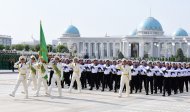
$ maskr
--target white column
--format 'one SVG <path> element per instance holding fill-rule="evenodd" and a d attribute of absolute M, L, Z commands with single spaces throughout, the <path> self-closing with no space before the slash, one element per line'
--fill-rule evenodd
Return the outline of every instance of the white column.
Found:
<path fill-rule="evenodd" d="M 142 58 L 144 57 L 144 42 L 140 43 L 139 44 L 139 57 Z"/>
<path fill-rule="evenodd" d="M 150 53 L 150 57 L 153 57 L 153 42 L 151 42 L 150 45 L 151 46 Z"/>
<path fill-rule="evenodd" d="M 160 52 L 161 48 L 160 50 L 161 46 L 161 43 L 158 43 L 157 48 L 158 46 L 158 53 L 157 57 L 161 58 L 160 57 Z"/>
<path fill-rule="evenodd" d="M 102 60 L 104 57 L 104 48 L 103 43 L 100 43 L 101 55 Z"/>
<path fill-rule="evenodd" d="M 190 56 L 189 51 L 190 49 L 189 48 L 190 44 L 188 42 L 187 45 L 187 55 L 188 59 Z"/>
<path fill-rule="evenodd" d="M 119 51 L 122 52 L 122 48 L 121 43 L 120 41 L 119 46 L 120 47 Z"/>
<path fill-rule="evenodd" d="M 182 42 L 180 42 L 180 47 L 182 50 Z"/>
<path fill-rule="evenodd" d="M 90 43 L 88 43 L 88 53 L 89 59 L 91 57 L 90 48 Z"/>
<path fill-rule="evenodd" d="M 165 58 L 169 57 L 168 56 L 168 47 L 167 43 L 168 42 L 164 43 L 166 48 L 165 49 L 166 53 L 165 51 Z"/>
<path fill-rule="evenodd" d="M 80 47 L 79 49 L 80 42 L 78 42 L 77 45 L 77 56 L 79 56 L 80 52 Z"/>
<path fill-rule="evenodd" d="M 95 44 L 94 47 L 95 47 L 94 49 L 96 60 L 98 58 L 98 54 L 97 43 L 93 43 Z"/>
<path fill-rule="evenodd" d="M 113 43 L 113 57 L 116 57 L 116 52 L 115 47 L 115 43 Z"/>
<path fill-rule="evenodd" d="M 177 44 L 173 43 L 172 44 L 172 55 L 175 56 L 175 45 Z"/>
<path fill-rule="evenodd" d="M 123 40 L 122 44 L 123 42 L 122 46 L 123 44 L 122 49 L 123 47 L 122 52 L 122 53 L 125 57 L 125 42 Z"/>
<path fill-rule="evenodd" d="M 82 44 L 82 50 L 83 56 L 86 52 L 86 51 L 84 47 L 85 45 L 84 41 Z"/>
<path fill-rule="evenodd" d="M 105 43 L 107 44 L 107 58 L 109 58 L 109 43 Z"/>
<path fill-rule="evenodd" d="M 127 58 L 130 58 L 131 56 L 131 43 L 127 42 L 126 41 L 127 46 L 127 50 L 126 48 L 127 54 Z"/>

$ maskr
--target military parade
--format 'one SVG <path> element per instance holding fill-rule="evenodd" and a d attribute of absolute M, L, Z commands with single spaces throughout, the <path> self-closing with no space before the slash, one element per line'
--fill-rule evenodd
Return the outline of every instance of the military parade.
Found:
<path fill-rule="evenodd" d="M 32 90 L 36 92 L 35 96 L 40 97 L 40 91 L 44 90 L 44 94 L 51 97 L 51 93 L 53 88 L 58 88 L 59 97 L 63 97 L 64 93 L 62 93 L 62 89 L 68 89 L 69 94 L 73 90 L 71 89 L 75 89 L 82 94 L 81 90 L 87 90 L 91 91 L 93 90 L 102 92 L 107 91 L 117 93 L 118 97 L 122 97 L 122 93 L 126 96 L 130 96 L 130 94 L 144 94 L 149 95 L 156 94 L 164 96 L 168 96 L 188 92 L 188 86 L 190 83 L 190 63 L 182 62 L 167 62 L 157 61 L 135 60 L 130 59 L 114 60 L 109 60 L 87 59 L 80 59 L 76 57 L 72 59 L 67 58 L 63 58 L 58 55 L 50 56 L 47 63 L 42 57 L 37 58 L 33 55 L 28 59 L 24 56 L 19 56 L 19 61 L 14 64 L 14 68 L 18 68 L 18 77 L 14 88 L 10 95 L 10 96 L 15 97 L 16 92 L 21 82 L 25 90 L 21 93 L 25 94 L 25 98 L 28 98 L 28 88 L 32 86 Z M 45 89 L 41 89 L 42 86 Z"/>

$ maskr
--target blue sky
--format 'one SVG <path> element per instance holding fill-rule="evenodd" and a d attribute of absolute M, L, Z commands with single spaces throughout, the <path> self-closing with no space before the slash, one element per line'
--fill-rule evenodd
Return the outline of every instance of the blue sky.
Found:
<path fill-rule="evenodd" d="M 51 43 L 51 40 L 59 38 L 70 24 L 75 25 L 79 30 L 82 36 L 88 37 L 105 36 L 106 31 L 108 35 L 127 35 L 139 25 L 141 21 L 150 15 L 150 8 L 151 10 L 151 16 L 155 17 L 161 23 L 166 35 L 172 34 L 177 28 L 181 27 L 185 29 L 189 34 L 190 30 L 190 0 L 0 0 L 0 34 L 11 35 L 13 39 L 13 43 L 18 43 L 24 41 L 31 41 L 32 34 L 35 39 L 39 39 L 39 24 L 42 19 L 43 28 L 45 33 L 47 43 Z"/>

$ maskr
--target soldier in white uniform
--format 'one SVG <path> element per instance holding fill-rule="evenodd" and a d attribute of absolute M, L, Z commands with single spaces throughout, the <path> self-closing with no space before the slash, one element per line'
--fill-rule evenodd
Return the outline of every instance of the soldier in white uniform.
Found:
<path fill-rule="evenodd" d="M 79 94 L 81 91 L 81 80 L 80 82 L 81 73 L 82 69 L 81 71 L 80 64 L 78 62 L 78 58 L 74 58 L 72 63 L 70 65 L 71 68 L 73 68 L 73 73 L 70 86 L 69 89 L 69 91 L 70 93 L 74 84 L 75 79 L 77 83 L 77 87 Z"/>
<path fill-rule="evenodd" d="M 20 60 L 16 63 L 14 65 L 15 68 L 18 68 L 19 75 L 18 76 L 16 84 L 14 89 L 10 95 L 10 96 L 14 97 L 17 90 L 21 82 L 23 83 L 23 85 L 25 93 L 25 98 L 28 98 L 28 94 L 27 81 L 27 76 L 26 76 L 28 71 L 26 70 L 28 70 L 28 66 L 25 64 L 25 60 L 26 60 L 24 56 L 20 56 L 19 59 Z"/>
<path fill-rule="evenodd" d="M 123 65 L 121 67 L 122 74 L 121 77 L 120 86 L 119 93 L 119 97 L 122 97 L 122 93 L 124 85 L 126 85 L 126 95 L 129 96 L 130 90 L 129 82 L 131 79 L 131 67 L 129 66 L 127 61 L 125 60 L 123 60 Z"/>
<path fill-rule="evenodd" d="M 57 82 L 58 89 L 59 95 L 61 98 L 62 94 L 61 79 L 63 78 L 63 73 L 62 62 L 61 64 L 59 56 L 55 56 L 53 60 L 50 61 L 49 65 L 53 68 L 54 72 L 51 82 L 51 84 L 49 88 L 49 93 L 51 96 L 51 92 L 53 88 L 54 86 L 55 88 L 55 82 Z"/>
<path fill-rule="evenodd" d="M 33 86 L 34 86 L 33 90 L 37 90 L 37 72 L 36 59 L 34 55 L 33 55 L 29 58 L 32 59 L 28 62 L 27 63 L 27 64 L 29 68 L 29 79 L 27 84 L 28 88 L 30 86 L 31 82 L 33 82 Z"/>
<path fill-rule="evenodd" d="M 37 63 L 38 73 L 37 72 L 38 76 L 37 83 L 37 87 L 36 96 L 39 96 L 40 89 L 41 87 L 41 83 L 43 83 L 45 90 L 45 94 L 49 96 L 48 89 L 48 85 L 47 84 L 48 74 L 47 76 L 48 72 L 47 63 L 41 56 L 40 58 L 40 62 Z"/>

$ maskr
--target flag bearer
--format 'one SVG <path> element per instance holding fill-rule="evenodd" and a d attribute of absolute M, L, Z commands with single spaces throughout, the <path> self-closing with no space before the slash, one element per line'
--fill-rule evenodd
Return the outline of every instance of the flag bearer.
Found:
<path fill-rule="evenodd" d="M 13 67 L 18 68 L 19 75 L 18 76 L 16 84 L 14 89 L 10 95 L 10 96 L 15 97 L 15 94 L 21 82 L 23 83 L 23 85 L 25 93 L 25 98 L 28 98 L 28 94 L 27 81 L 27 75 L 26 77 L 27 73 L 28 67 L 25 63 L 26 59 L 24 56 L 20 56 L 19 59 L 20 60 L 13 65 L 15 66 Z"/>

